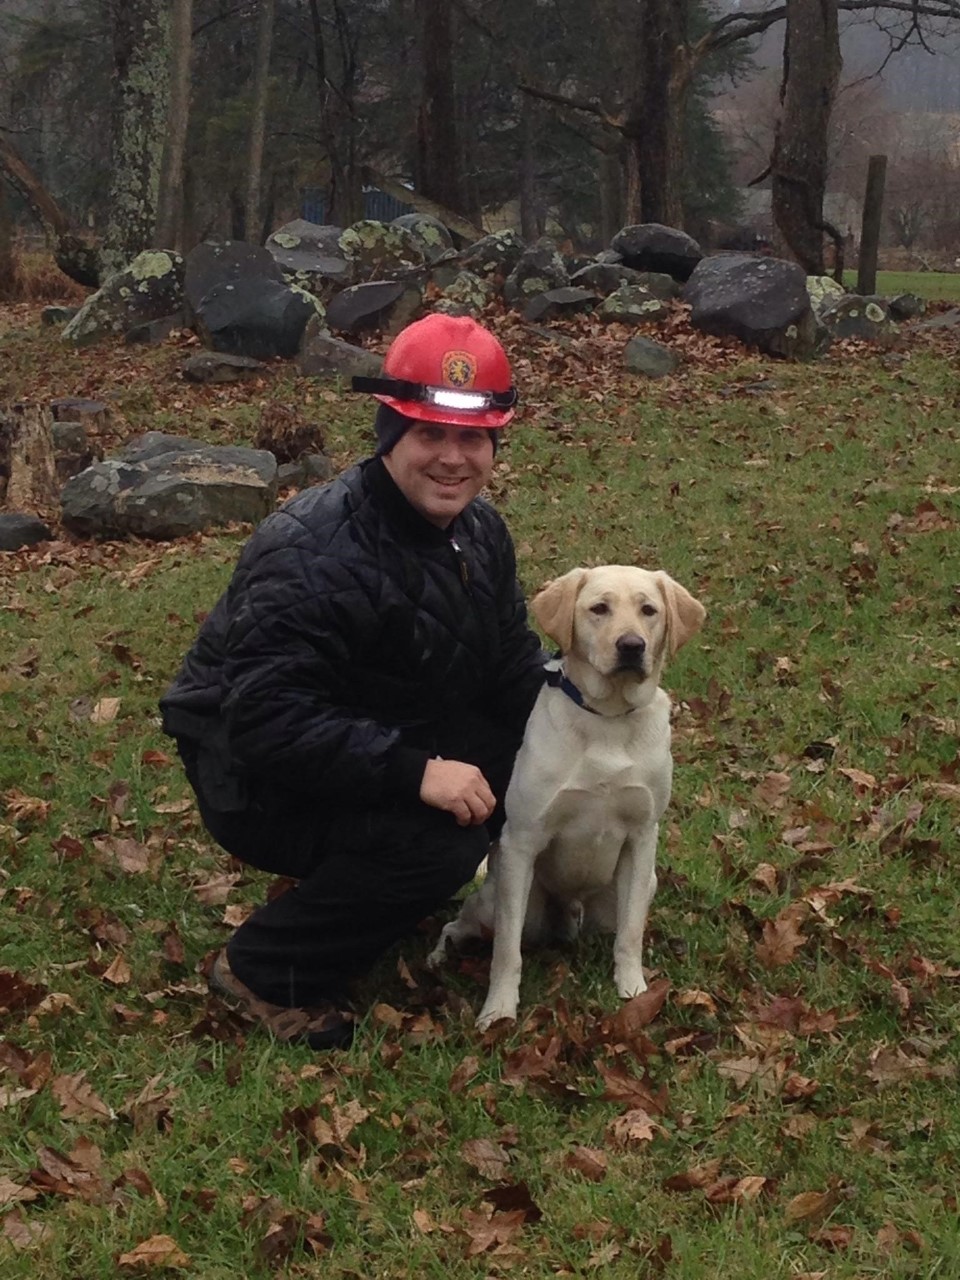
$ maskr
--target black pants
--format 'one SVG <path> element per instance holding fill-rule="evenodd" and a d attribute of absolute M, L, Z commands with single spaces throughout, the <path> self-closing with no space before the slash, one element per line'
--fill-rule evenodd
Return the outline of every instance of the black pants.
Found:
<path fill-rule="evenodd" d="M 324 814 L 323 805 L 307 806 L 299 797 L 263 786 L 251 796 L 246 809 L 228 814 L 212 808 L 201 784 L 195 747 L 181 740 L 179 749 L 205 825 L 216 841 L 234 857 L 261 870 L 297 878 L 297 885 L 253 913 L 226 945 L 230 966 L 238 978 L 263 999 L 286 1007 L 304 1007 L 343 999 L 349 980 L 363 974 L 395 942 L 412 932 L 419 921 L 439 908 L 474 875 L 503 822 L 502 801 L 512 762 L 512 753 L 483 770 L 500 803 L 486 826 L 460 827 L 452 816 L 420 802 Z"/>

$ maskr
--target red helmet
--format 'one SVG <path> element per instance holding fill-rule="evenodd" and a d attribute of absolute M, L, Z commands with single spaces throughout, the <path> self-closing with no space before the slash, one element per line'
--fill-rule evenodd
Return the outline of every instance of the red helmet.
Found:
<path fill-rule="evenodd" d="M 450 425 L 501 428 L 513 418 L 517 397 L 507 356 L 495 335 L 472 319 L 434 313 L 406 327 L 391 344 L 385 356 L 381 378 L 353 378 L 353 390 L 373 393 L 377 399 L 410 418 Z"/>

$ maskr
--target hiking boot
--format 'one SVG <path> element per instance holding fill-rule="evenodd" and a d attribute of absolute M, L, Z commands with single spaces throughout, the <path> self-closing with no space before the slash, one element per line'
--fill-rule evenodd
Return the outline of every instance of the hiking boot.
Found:
<path fill-rule="evenodd" d="M 276 1005 L 261 999 L 234 974 L 230 966 L 225 950 L 220 950 L 214 958 L 208 977 L 208 986 L 211 991 L 257 1022 L 280 1041 L 305 1043 L 313 1049 L 320 1050 L 349 1047 L 353 1040 L 355 1020 L 351 1012 L 338 1009 L 331 1003 L 309 1008 L 293 1008 Z"/>

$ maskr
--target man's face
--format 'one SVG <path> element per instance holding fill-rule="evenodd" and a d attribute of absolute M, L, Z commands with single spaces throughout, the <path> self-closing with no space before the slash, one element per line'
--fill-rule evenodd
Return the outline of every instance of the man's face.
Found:
<path fill-rule="evenodd" d="M 383 459 L 387 470 L 409 503 L 428 521 L 441 528 L 446 528 L 480 492 L 491 477 L 494 455 L 492 434 L 488 429 L 416 421 Z"/>

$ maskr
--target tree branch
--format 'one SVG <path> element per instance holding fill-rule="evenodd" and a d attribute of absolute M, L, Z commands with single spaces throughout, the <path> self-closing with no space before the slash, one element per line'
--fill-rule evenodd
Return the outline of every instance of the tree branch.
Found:
<path fill-rule="evenodd" d="M 612 116 L 607 113 L 600 102 L 594 98 L 589 99 L 560 94 L 525 83 L 518 83 L 517 88 L 528 95 L 551 103 L 594 115 L 610 128 L 618 131 L 622 130 L 626 121 L 624 115 Z"/>

